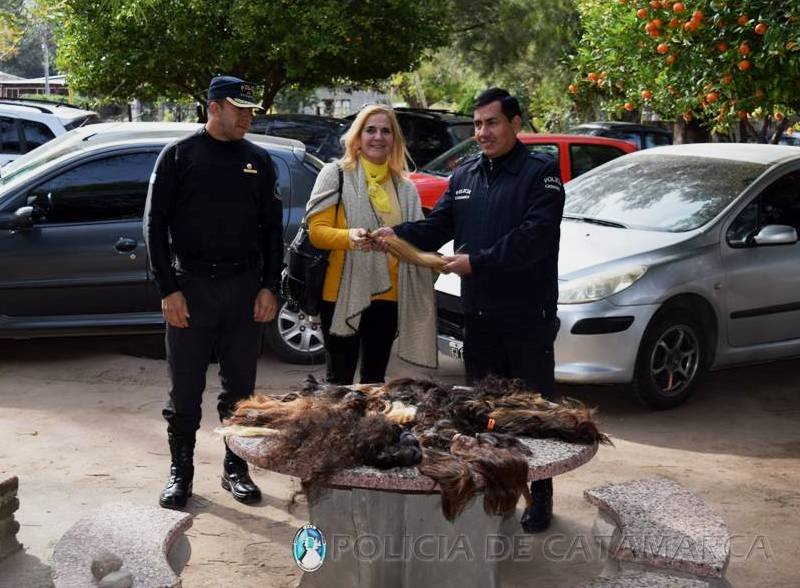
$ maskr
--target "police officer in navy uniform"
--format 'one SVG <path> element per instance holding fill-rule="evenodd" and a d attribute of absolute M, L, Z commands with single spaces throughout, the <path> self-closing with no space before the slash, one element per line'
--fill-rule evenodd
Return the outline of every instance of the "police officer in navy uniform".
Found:
<path fill-rule="evenodd" d="M 456 273 L 462 277 L 461 298 L 464 311 L 464 357 L 468 383 L 474 382 L 489 374 L 522 379 L 528 387 L 551 399 L 555 392 L 553 345 L 560 324 L 556 315 L 558 293 L 557 272 L 560 226 L 564 203 L 564 193 L 557 162 L 549 155 L 529 152 L 516 137 L 522 125 L 520 103 L 505 90 L 491 87 L 478 97 L 474 106 L 475 136 L 482 154 L 468 159 L 454 171 L 447 190 L 427 219 L 373 231 L 378 247 L 381 238 L 393 233 L 424 250 L 435 250 L 453 238 L 455 254 L 446 257 L 445 271 Z M 528 532 L 540 532 L 549 527 L 552 514 L 552 479 L 532 482 L 531 488 L 535 503 L 523 513 L 522 526 Z"/>
<path fill-rule="evenodd" d="M 208 366 L 213 355 L 218 359 L 221 387 L 217 407 L 220 420 L 230 415 L 236 402 L 253 394 L 260 343 L 260 324 L 274 319 L 279 304 L 276 295 L 282 263 L 282 205 L 275 192 L 276 177 L 269 153 L 244 138 L 252 121 L 253 109 L 260 108 L 254 98 L 254 86 L 231 75 L 212 78 L 208 93 L 208 122 L 201 130 L 164 148 L 156 163 L 145 208 L 144 231 L 153 274 L 162 299 L 162 312 L 167 323 L 166 344 L 171 387 L 163 415 L 166 420 L 171 458 L 171 476 L 160 496 L 160 505 L 166 508 L 183 508 L 192 492 L 194 439 L 201 420 L 201 404 Z M 245 462 L 226 447 L 221 485 L 239 501 L 247 503 L 260 501 L 261 492 L 251 479 Z"/>

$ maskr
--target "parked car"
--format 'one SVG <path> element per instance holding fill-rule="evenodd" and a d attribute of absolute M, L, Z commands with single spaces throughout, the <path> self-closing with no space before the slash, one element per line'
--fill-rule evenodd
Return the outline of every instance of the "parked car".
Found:
<path fill-rule="evenodd" d="M 150 271 L 142 231 L 142 217 L 149 181 L 157 156 L 167 143 L 196 131 L 201 125 L 185 123 L 106 123 L 71 131 L 7 165 L 0 180 L 0 305 L 0 338 L 153 332 L 164 329 L 159 296 Z M 247 136 L 270 153 L 276 168 L 280 192 L 284 205 L 284 242 L 290 241 L 296 232 L 322 162 L 308 154 L 299 141 L 253 135 Z M 323 340 L 318 320 L 283 304 L 276 320 L 267 325 L 265 339 L 279 357 L 290 362 L 318 362 L 323 357 Z"/>
<path fill-rule="evenodd" d="M 342 137 L 349 127 L 351 121 L 337 118 L 300 114 L 275 114 L 273 115 L 259 115 L 254 118 L 250 131 L 251 133 L 268 135 L 299 140 L 305 144 L 307 152 L 325 162 L 341 157 L 344 153 L 344 148 L 341 141 Z"/>
<path fill-rule="evenodd" d="M 760 362 L 800 355 L 800 148 L 757 144 L 690 144 L 639 151 L 614 160 L 568 183 L 560 244 L 558 313 L 562 324 L 555 345 L 556 379 L 564 383 L 631 384 L 638 398 L 651 408 L 668 408 L 682 403 L 693 391 L 703 371 L 745 363 Z M 462 352 L 460 282 L 454 275 L 442 275 L 436 284 L 439 312 L 440 350 L 457 357 Z"/>
<path fill-rule="evenodd" d="M 610 160 L 636 150 L 635 146 L 629 142 L 604 138 L 568 135 L 521 133 L 517 136 L 529 150 L 551 154 L 559 160 L 562 180 L 566 182 Z M 472 138 L 462 142 L 433 160 L 418 172 L 410 175 L 419 192 L 423 209 L 430 210 L 444 193 L 454 169 L 466 158 L 478 153 L 480 149 L 476 141 Z"/>
<path fill-rule="evenodd" d="M 64 103 L 35 100 L 20 100 L 0 99 L 0 166 L 11 161 L 72 129 L 100 121 L 96 113 L 78 108 Z"/>
<path fill-rule="evenodd" d="M 779 140 L 779 144 L 786 145 L 796 146 L 800 146 L 800 135 L 796 134 L 790 134 L 784 133 Z"/>
<path fill-rule="evenodd" d="M 644 149 L 673 144 L 673 132 L 657 126 L 617 121 L 608 122 L 595 122 L 583 124 L 570 129 L 566 132 L 573 134 L 600 136 L 630 141 L 634 143 L 638 149 Z"/>

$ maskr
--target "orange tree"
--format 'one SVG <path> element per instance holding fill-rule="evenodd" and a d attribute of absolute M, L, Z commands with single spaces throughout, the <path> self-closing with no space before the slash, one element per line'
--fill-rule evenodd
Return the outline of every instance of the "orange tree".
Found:
<path fill-rule="evenodd" d="M 698 123 L 717 133 L 729 133 L 739 124 L 740 140 L 775 141 L 790 125 L 790 117 L 800 111 L 800 0 L 577 0 L 577 6 L 582 19 L 583 36 L 574 60 L 577 74 L 569 89 L 579 107 L 599 98 L 606 109 L 619 115 L 648 106 L 664 118 Z"/>

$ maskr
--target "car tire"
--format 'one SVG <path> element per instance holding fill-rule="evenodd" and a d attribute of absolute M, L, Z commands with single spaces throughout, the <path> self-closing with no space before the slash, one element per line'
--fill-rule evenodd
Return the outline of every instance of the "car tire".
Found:
<path fill-rule="evenodd" d="M 266 325 L 265 336 L 265 341 L 279 359 L 289 363 L 298 364 L 318 364 L 324 362 L 325 356 L 323 335 L 318 317 L 312 317 L 287 302 L 282 301 L 275 319 Z"/>
<path fill-rule="evenodd" d="M 675 308 L 658 313 L 646 330 L 639 349 L 633 385 L 633 390 L 638 400 L 651 409 L 660 410 L 672 408 L 681 404 L 692 394 L 700 378 L 705 370 L 707 346 L 701 323 L 689 308 Z"/>

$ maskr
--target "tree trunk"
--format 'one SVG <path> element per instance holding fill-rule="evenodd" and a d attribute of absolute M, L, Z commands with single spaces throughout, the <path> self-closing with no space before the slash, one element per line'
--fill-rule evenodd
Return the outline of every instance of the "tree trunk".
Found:
<path fill-rule="evenodd" d="M 205 124 L 208 120 L 208 116 L 207 103 L 203 99 L 198 99 L 196 103 L 196 112 L 197 122 Z"/>
<path fill-rule="evenodd" d="M 267 112 L 272 105 L 276 95 L 281 89 L 287 85 L 287 75 L 284 65 L 274 63 L 268 63 L 264 73 L 264 77 L 261 81 L 264 89 L 262 96 L 261 105 Z"/>
<path fill-rule="evenodd" d="M 789 120 L 786 116 L 779 121 L 774 133 L 770 141 L 771 144 L 777 144 L 785 131 L 789 126 Z"/>
<path fill-rule="evenodd" d="M 676 122 L 674 126 L 674 144 L 697 143 L 710 142 L 710 132 L 696 120 L 687 121 L 681 116 Z"/>
<path fill-rule="evenodd" d="M 275 85 L 270 86 L 269 82 L 265 82 L 264 89 L 262 96 L 261 105 L 264 110 L 267 111 L 271 108 L 277 94 L 283 87 L 285 85 L 285 81 L 281 81 L 281 82 Z"/>

